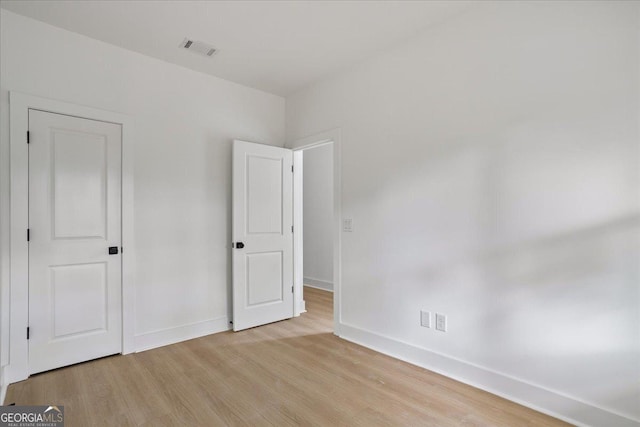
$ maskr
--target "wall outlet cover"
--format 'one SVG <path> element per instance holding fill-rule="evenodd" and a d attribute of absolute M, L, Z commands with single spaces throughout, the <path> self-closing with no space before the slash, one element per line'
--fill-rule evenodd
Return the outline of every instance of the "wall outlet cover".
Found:
<path fill-rule="evenodd" d="M 439 331 L 446 332 L 447 330 L 447 319 L 446 315 L 438 313 L 436 313 L 435 316 L 435 323 L 436 321 L 435 329 Z"/>

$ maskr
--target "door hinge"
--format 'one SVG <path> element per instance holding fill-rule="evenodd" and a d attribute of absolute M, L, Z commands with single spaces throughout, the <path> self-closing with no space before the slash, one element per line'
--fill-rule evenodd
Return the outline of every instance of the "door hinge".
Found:
<path fill-rule="evenodd" d="M 27 144 L 31 143 L 30 142 L 30 133 L 31 132 L 27 131 Z"/>
<path fill-rule="evenodd" d="M 294 286 L 291 287 L 291 292 L 294 293 Z"/>
<path fill-rule="evenodd" d="M 30 239 L 30 229 L 27 229 L 27 240 L 29 243 Z"/>
<path fill-rule="evenodd" d="M 294 226 L 291 226 L 291 231 L 293 234 L 294 230 Z"/>
<path fill-rule="evenodd" d="M 294 167 L 292 164 L 291 169 L 292 174 L 294 171 Z"/>
<path fill-rule="evenodd" d="M 27 340 L 31 339 L 30 338 L 30 327 L 27 327 Z"/>

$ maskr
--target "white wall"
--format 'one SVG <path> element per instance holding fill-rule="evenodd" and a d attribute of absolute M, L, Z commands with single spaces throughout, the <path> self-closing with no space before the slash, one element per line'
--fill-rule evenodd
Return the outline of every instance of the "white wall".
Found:
<path fill-rule="evenodd" d="M 147 347 L 214 325 L 225 325 L 230 308 L 230 239 L 231 145 L 234 138 L 282 146 L 284 139 L 284 99 L 144 56 L 1 10 L 1 80 L 0 101 L 2 129 L 0 135 L 0 180 L 2 264 L 1 268 L 3 351 L 7 345 L 9 216 L 9 166 L 8 91 L 11 90 L 127 114 L 133 117 L 135 129 L 134 165 L 136 268 L 136 312 L 135 333 Z"/>
<path fill-rule="evenodd" d="M 315 148 L 304 150 L 303 155 L 303 219 L 304 235 L 303 239 L 304 267 L 304 280 L 306 284 L 333 291 L 333 167 L 333 145 L 329 144 Z"/>
<path fill-rule="evenodd" d="M 639 7 L 638 2 L 485 2 L 398 47 L 287 98 L 287 141 L 291 141 L 329 129 L 342 128 L 342 218 L 354 218 L 354 232 L 342 234 L 341 335 L 415 362 L 432 360 L 432 368 L 571 420 L 599 425 L 628 424 L 640 420 L 640 290 L 639 74 Z M 420 308 L 448 315 L 447 333 L 420 327 Z"/>

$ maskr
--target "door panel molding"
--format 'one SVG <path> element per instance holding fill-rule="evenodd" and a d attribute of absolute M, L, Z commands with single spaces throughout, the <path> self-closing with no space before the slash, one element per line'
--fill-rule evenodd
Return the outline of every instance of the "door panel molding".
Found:
<path fill-rule="evenodd" d="M 10 130 L 10 197 L 11 209 L 10 232 L 10 283 L 2 288 L 2 328 L 0 335 L 3 351 L 0 355 L 0 365 L 5 366 L 5 380 L 7 384 L 26 379 L 29 375 L 28 354 L 28 344 L 26 338 L 28 323 L 28 249 L 26 234 L 28 223 L 28 148 L 27 144 L 28 114 L 30 109 L 118 124 L 122 125 L 122 245 L 124 249 L 122 255 L 122 353 L 126 354 L 134 351 L 134 322 L 135 316 L 134 291 L 135 257 L 133 195 L 133 149 L 134 123 L 132 118 L 127 115 L 11 91 L 9 95 Z"/>

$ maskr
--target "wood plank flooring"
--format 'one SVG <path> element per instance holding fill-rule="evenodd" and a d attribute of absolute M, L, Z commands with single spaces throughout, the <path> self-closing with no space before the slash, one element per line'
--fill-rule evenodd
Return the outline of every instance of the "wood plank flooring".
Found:
<path fill-rule="evenodd" d="M 565 423 L 514 403 L 431 372 L 340 339 L 332 334 L 332 293 L 305 287 L 305 298 L 308 312 L 297 318 L 237 333 L 225 332 L 132 355 L 109 357 L 37 375 L 9 387 L 5 403 L 65 405 L 66 427 L 83 426 L 291 426 L 295 425 L 342 426 L 559 426 Z"/>

